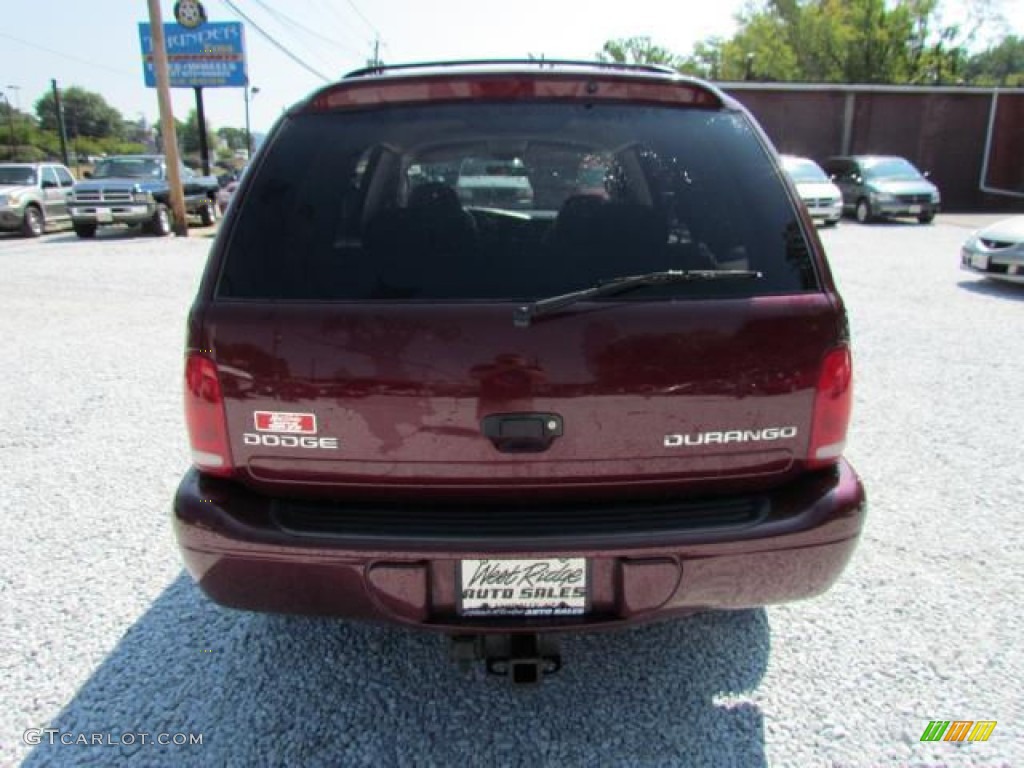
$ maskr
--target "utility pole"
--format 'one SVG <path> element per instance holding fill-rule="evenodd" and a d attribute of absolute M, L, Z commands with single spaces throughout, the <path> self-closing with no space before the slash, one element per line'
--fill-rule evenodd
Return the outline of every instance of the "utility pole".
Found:
<path fill-rule="evenodd" d="M 55 106 L 57 127 L 59 136 L 62 161 L 65 166 L 70 166 L 67 145 L 67 138 L 64 113 L 59 90 L 56 79 L 52 79 L 51 83 Z"/>
<path fill-rule="evenodd" d="M 10 128 L 12 144 L 12 152 L 11 159 L 14 160 L 14 147 L 16 143 L 14 128 L 14 119 L 15 109 L 20 114 L 20 86 L 14 85 L 7 85 L 6 88 L 9 91 L 13 91 L 15 95 L 15 104 L 12 104 L 10 97 L 6 97 L 9 109 Z"/>
<path fill-rule="evenodd" d="M 249 95 L 249 87 L 248 80 L 246 77 L 246 82 L 244 86 L 243 94 L 244 98 L 245 120 L 245 134 L 247 161 L 251 160 L 252 154 L 252 142 L 250 122 Z"/>
<path fill-rule="evenodd" d="M 259 88 L 254 86 L 250 87 L 247 78 L 244 90 L 245 114 L 245 133 L 246 141 L 247 161 L 251 161 L 253 150 L 253 146 L 250 122 L 250 99 L 255 97 L 259 92 Z"/>
<path fill-rule="evenodd" d="M 14 108 L 9 98 L 0 92 L 0 97 L 3 98 L 7 105 L 10 133 L 10 141 L 9 160 L 14 162 L 15 156 L 16 143 L 14 125 Z"/>
<path fill-rule="evenodd" d="M 179 155 L 177 145 L 177 137 L 170 94 L 168 64 L 162 18 L 159 0 L 147 0 L 149 13 L 153 48 L 153 57 L 161 121 L 161 132 L 163 140 L 174 223 L 174 231 L 177 236 L 187 237 L 188 230 L 183 190 L 181 180 Z"/>

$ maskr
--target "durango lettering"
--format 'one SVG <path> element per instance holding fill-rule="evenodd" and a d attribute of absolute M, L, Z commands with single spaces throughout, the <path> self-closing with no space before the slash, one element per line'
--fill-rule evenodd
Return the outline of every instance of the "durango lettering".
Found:
<path fill-rule="evenodd" d="M 798 430 L 794 425 L 784 427 L 770 427 L 759 430 L 743 430 L 715 431 L 691 434 L 673 434 L 665 435 L 664 446 L 669 448 L 699 446 L 703 445 L 774 441 L 784 439 L 791 439 L 797 436 Z"/>

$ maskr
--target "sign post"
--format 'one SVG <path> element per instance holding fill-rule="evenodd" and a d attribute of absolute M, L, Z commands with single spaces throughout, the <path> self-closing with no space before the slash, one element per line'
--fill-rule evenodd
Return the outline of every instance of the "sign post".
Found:
<path fill-rule="evenodd" d="M 197 118 L 199 136 L 198 137 L 201 160 L 204 175 L 209 175 L 210 171 L 209 150 L 207 136 L 203 97 L 201 87 L 195 87 Z"/>

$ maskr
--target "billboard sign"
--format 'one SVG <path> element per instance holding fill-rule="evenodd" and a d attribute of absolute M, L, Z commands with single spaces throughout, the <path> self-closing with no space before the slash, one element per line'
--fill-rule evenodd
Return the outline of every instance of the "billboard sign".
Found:
<path fill-rule="evenodd" d="M 241 22 L 208 22 L 193 30 L 179 24 L 164 23 L 164 32 L 169 65 L 170 87 L 175 88 L 212 87 L 244 87 L 247 83 L 247 75 L 244 48 L 244 30 Z M 139 28 L 145 83 L 146 87 L 156 87 L 156 79 L 150 23 L 140 23 Z"/>

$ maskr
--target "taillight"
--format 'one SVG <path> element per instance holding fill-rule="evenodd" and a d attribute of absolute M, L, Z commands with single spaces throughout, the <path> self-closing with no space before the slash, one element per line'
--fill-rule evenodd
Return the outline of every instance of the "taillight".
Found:
<path fill-rule="evenodd" d="M 198 469 L 211 474 L 228 475 L 232 473 L 232 467 L 223 397 L 218 377 L 216 363 L 196 352 L 187 357 L 185 373 L 185 412 L 193 462 Z"/>
<path fill-rule="evenodd" d="M 822 467 L 834 464 L 843 453 L 852 405 L 852 367 L 849 348 L 844 346 L 830 351 L 824 359 L 816 390 L 808 462 L 809 467 Z"/>

